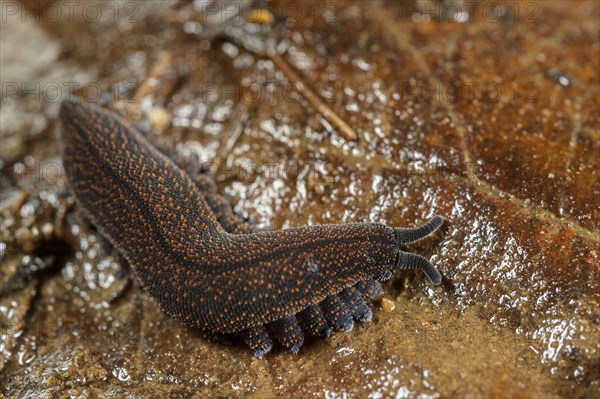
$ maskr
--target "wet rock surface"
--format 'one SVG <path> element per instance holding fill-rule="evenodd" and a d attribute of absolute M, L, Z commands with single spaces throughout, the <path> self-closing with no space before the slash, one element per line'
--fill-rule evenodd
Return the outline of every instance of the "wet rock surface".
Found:
<path fill-rule="evenodd" d="M 434 2 L 284 2 L 267 5 L 276 17 L 270 26 L 231 20 L 197 2 L 123 3 L 117 15 L 108 2 L 100 8 L 104 17 L 91 18 L 91 8 L 53 18 L 37 1 L 13 4 L 41 18 L 30 24 L 9 18 L 1 41 L 17 47 L 24 36 L 52 50 L 40 59 L 45 68 L 29 66 L 18 75 L 20 59 L 2 58 L 3 81 L 56 82 L 63 89 L 70 75 L 82 95 L 101 89 L 128 118 L 147 130 L 154 141 L 201 162 L 215 171 L 221 192 L 231 197 L 235 209 L 263 228 L 276 229 L 305 224 L 368 221 L 408 227 L 439 213 L 448 220 L 440 232 L 409 249 L 430 258 L 445 276 L 441 286 L 432 286 L 421 273 L 397 272 L 385 286 L 385 312 L 375 301 L 373 321 L 327 339 L 309 338 L 297 356 L 278 347 L 261 361 L 239 342 L 224 346 L 165 316 L 135 283 L 130 282 L 122 260 L 82 217 L 68 193 L 54 134 L 57 102 L 43 89 L 39 95 L 3 92 L 0 302 L 0 386 L 5 397 L 249 396 L 254 397 L 593 397 L 600 389 L 600 178 L 599 94 L 600 8 L 595 1 L 473 3 L 464 14 Z M 281 60 L 336 114 L 354 130 L 358 139 L 349 140 L 290 83 Z M 6 112 L 14 122 L 36 114 L 39 121 L 4 125 Z M 237 2 L 247 18 L 249 4 Z M 275 42 L 276 56 L 264 51 Z M 3 75 L 11 62 L 11 77 Z"/>

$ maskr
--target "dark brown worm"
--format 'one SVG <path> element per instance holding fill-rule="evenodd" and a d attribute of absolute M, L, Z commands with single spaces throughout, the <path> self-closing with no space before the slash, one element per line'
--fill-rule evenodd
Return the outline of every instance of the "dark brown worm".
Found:
<path fill-rule="evenodd" d="M 79 205 L 94 225 L 128 261 L 142 287 L 166 313 L 191 326 L 213 333 L 240 333 L 259 357 L 272 348 L 272 337 L 296 353 L 303 342 L 303 330 L 318 335 L 331 334 L 332 329 L 347 330 L 352 329 L 353 319 L 369 320 L 371 316 L 363 298 L 381 294 L 381 287 L 375 279 L 389 276 L 392 269 L 422 269 L 435 285 L 440 283 L 441 275 L 424 257 L 399 250 L 399 245 L 413 242 L 430 234 L 444 222 L 438 215 L 421 227 L 410 229 L 394 228 L 374 223 L 361 223 L 299 227 L 269 232 L 259 231 L 234 214 L 209 180 L 194 180 L 171 160 L 155 148 L 135 129 L 118 115 L 94 105 L 74 100 L 64 102 L 60 112 L 62 127 L 63 157 L 71 188 Z"/>

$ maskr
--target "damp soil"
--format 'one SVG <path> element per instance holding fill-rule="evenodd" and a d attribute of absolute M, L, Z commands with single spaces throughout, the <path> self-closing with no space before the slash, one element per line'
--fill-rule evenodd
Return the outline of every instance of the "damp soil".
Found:
<path fill-rule="evenodd" d="M 18 3 L 2 25 L 2 79 L 0 273 L 0 398 L 77 397 L 324 397 L 328 398 L 549 397 L 596 397 L 600 391 L 600 64 L 600 6 L 596 1 L 478 2 L 394 1 L 335 1 L 331 2 L 223 3 L 203 9 L 203 2 L 56 3 L 29 1 Z M 83 97 L 98 99 L 97 92 L 147 133 L 156 144 L 193 159 L 216 174 L 220 191 L 231 198 L 234 209 L 262 228 L 277 229 L 300 225 L 367 221 L 409 227 L 439 213 L 447 219 L 442 230 L 408 249 L 430 258 L 444 276 L 441 286 L 432 286 L 421 273 L 397 272 L 384 286 L 384 298 L 373 302 L 374 320 L 328 338 L 308 338 L 297 356 L 278 347 L 261 360 L 239 342 L 218 343 L 164 315 L 132 279 L 126 263 L 79 213 L 68 190 L 59 154 L 56 117 L 60 99 L 72 89 Z M 258 19 L 251 11 L 260 6 L 272 12 Z M 62 13 L 59 17 L 44 4 L 54 4 Z"/>

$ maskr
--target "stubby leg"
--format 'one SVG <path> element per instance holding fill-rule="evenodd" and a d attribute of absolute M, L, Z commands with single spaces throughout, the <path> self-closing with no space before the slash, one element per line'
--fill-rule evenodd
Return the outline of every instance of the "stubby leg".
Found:
<path fill-rule="evenodd" d="M 343 331 L 351 331 L 354 324 L 352 317 L 343 301 L 336 295 L 330 295 L 320 304 L 326 319 L 330 325 L 333 325 L 336 330 Z"/>
<path fill-rule="evenodd" d="M 273 343 L 265 326 L 260 325 L 262 326 L 254 327 L 245 330 L 242 332 L 242 336 L 245 342 L 249 347 L 255 351 L 255 355 L 257 358 L 261 358 L 272 349 Z"/>
<path fill-rule="evenodd" d="M 354 287 L 350 287 L 343 290 L 339 295 L 341 299 L 345 302 L 347 307 L 351 314 L 357 321 L 364 322 L 371 321 L 372 317 L 372 312 L 368 305 L 365 302 L 361 293 Z"/>
<path fill-rule="evenodd" d="M 309 333 L 313 335 L 320 336 L 324 335 L 329 337 L 333 332 L 333 328 L 328 324 L 326 319 L 322 311 L 318 305 L 311 305 L 296 316 L 302 328 Z"/>
<path fill-rule="evenodd" d="M 365 297 L 373 299 L 379 297 L 383 295 L 383 290 L 380 283 L 375 280 L 366 280 L 358 282 L 355 286 Z"/>
<path fill-rule="evenodd" d="M 295 316 L 291 315 L 275 321 L 269 324 L 274 337 L 285 347 L 289 349 L 294 353 L 298 353 L 299 349 L 302 345 L 304 341 L 304 337 L 301 329 Z"/>

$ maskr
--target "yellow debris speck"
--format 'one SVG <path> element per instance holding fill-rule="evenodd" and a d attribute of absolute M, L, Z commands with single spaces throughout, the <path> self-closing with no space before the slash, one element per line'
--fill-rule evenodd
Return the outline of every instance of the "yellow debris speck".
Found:
<path fill-rule="evenodd" d="M 171 117 L 167 110 L 161 107 L 153 107 L 147 114 L 149 120 L 155 128 L 162 132 L 168 127 L 171 121 Z"/>
<path fill-rule="evenodd" d="M 249 11 L 247 15 L 247 20 L 250 22 L 259 24 L 268 25 L 272 23 L 274 19 L 274 17 L 272 13 L 265 9 L 255 9 Z"/>
<path fill-rule="evenodd" d="M 386 298 L 382 298 L 381 301 L 381 307 L 383 311 L 388 312 L 392 312 L 395 308 L 395 302 L 391 300 Z"/>

